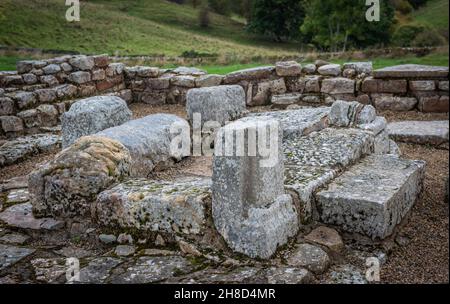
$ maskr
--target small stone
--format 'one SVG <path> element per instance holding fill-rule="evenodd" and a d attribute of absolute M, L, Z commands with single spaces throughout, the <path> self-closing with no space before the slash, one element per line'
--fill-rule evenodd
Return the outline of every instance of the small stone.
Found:
<path fill-rule="evenodd" d="M 86 250 L 82 248 L 73 247 L 69 246 L 71 247 L 65 247 L 59 250 L 56 250 L 55 253 L 59 255 L 70 258 L 71 257 L 77 258 L 79 259 L 88 257 L 92 255 L 92 252 Z"/>
<path fill-rule="evenodd" d="M 164 239 L 161 235 L 158 234 L 155 240 L 155 245 L 158 246 L 163 247 L 167 244 L 166 243 Z"/>
<path fill-rule="evenodd" d="M 59 65 L 55 64 L 52 64 L 48 65 L 41 69 L 43 70 L 45 74 L 55 74 L 61 71 L 61 67 Z"/>
<path fill-rule="evenodd" d="M 165 250 L 157 249 L 145 249 L 143 252 L 144 255 L 149 256 L 174 256 L 179 255 L 179 253 L 174 251 Z"/>
<path fill-rule="evenodd" d="M 0 271 L 1 271 L 10 266 L 18 262 L 28 256 L 34 253 L 36 251 L 33 249 L 23 248 L 12 246 L 4 245 L 0 244 Z"/>
<path fill-rule="evenodd" d="M 362 273 L 362 271 L 351 265 L 345 264 L 347 265 L 342 265 L 337 267 L 336 269 L 331 272 L 330 276 L 331 282 L 329 283 L 338 284 L 366 284 L 367 282 Z"/>
<path fill-rule="evenodd" d="M 317 59 L 314 63 L 317 68 L 319 68 L 326 65 L 329 65 L 330 63 L 326 61 L 318 59 L 318 61 Z"/>
<path fill-rule="evenodd" d="M 112 235 L 103 234 L 99 235 L 99 239 L 102 243 L 107 244 L 112 244 L 116 242 L 117 240 L 116 236 Z"/>
<path fill-rule="evenodd" d="M 178 243 L 179 246 L 181 251 L 186 254 L 189 255 L 198 256 L 202 256 L 202 253 L 193 245 L 182 240 L 178 241 Z"/>
<path fill-rule="evenodd" d="M 301 73 L 301 69 L 302 69 L 300 64 L 294 61 L 287 61 L 285 62 L 277 62 L 276 65 L 276 71 L 277 75 L 282 77 L 291 76 L 299 76 Z"/>
<path fill-rule="evenodd" d="M 344 245 L 342 239 L 337 231 L 333 229 L 323 226 L 322 226 L 315 229 L 309 234 L 305 238 L 305 240 L 325 246 L 332 251 L 336 252 L 340 252 L 344 249 Z"/>
<path fill-rule="evenodd" d="M 319 75 L 320 74 L 326 76 L 339 76 L 341 73 L 341 66 L 338 64 L 328 64 L 330 65 L 325 65 L 318 68 Z"/>
<path fill-rule="evenodd" d="M 305 269 L 301 268 L 287 267 L 270 267 L 266 272 L 266 276 L 269 284 L 305 284 L 311 282 L 313 277 L 311 273 Z"/>
<path fill-rule="evenodd" d="M 411 239 L 405 236 L 400 235 L 395 238 L 395 242 L 400 246 L 404 247 L 408 245 L 411 241 Z"/>
<path fill-rule="evenodd" d="M 47 230 L 56 230 L 64 227 L 64 222 L 58 221 L 51 218 L 35 218 L 32 213 L 32 207 L 30 203 L 24 203 L 20 204 L 14 205 L 8 208 L 0 214 L 0 220 L 4 222 L 8 225 L 13 227 L 25 229 L 40 230 L 40 229 Z"/>
<path fill-rule="evenodd" d="M 330 260 L 326 252 L 319 247 L 308 244 L 299 244 L 291 256 L 287 260 L 288 265 L 298 267 L 304 267 L 315 273 L 319 274 L 324 272 L 328 267 L 330 263 Z"/>
<path fill-rule="evenodd" d="M 134 255 L 134 254 L 136 250 L 134 246 L 124 245 L 118 245 L 115 250 L 115 254 L 118 256 L 122 256 L 126 257 L 129 256 Z"/>
<path fill-rule="evenodd" d="M 315 64 L 308 64 L 303 67 L 302 71 L 307 74 L 313 74 L 315 73 L 317 68 Z"/>
<path fill-rule="evenodd" d="M 69 60 L 69 63 L 74 67 L 81 70 L 90 70 L 94 67 L 95 63 L 95 62 L 93 57 L 83 56 L 77 56 Z"/>
<path fill-rule="evenodd" d="M 8 234 L 1 237 L 0 238 L 0 242 L 3 243 L 17 245 L 22 245 L 31 238 L 28 236 L 16 233 L 11 233 L 13 234 Z"/>
<path fill-rule="evenodd" d="M 131 235 L 122 233 L 118 236 L 117 241 L 120 244 L 133 244 L 133 237 Z"/>
<path fill-rule="evenodd" d="M 88 261 L 88 265 L 80 270 L 80 283 L 84 283 L 95 284 L 104 283 L 109 276 L 111 271 L 116 267 L 122 263 L 122 260 L 116 258 L 108 257 L 99 257 Z"/>
<path fill-rule="evenodd" d="M 50 283 L 54 283 L 67 272 L 66 259 L 61 258 L 51 259 L 43 259 L 39 258 L 41 259 L 36 259 L 31 261 L 31 265 L 33 266 L 35 273 L 36 280 L 41 282 Z"/>
<path fill-rule="evenodd" d="M 77 84 L 83 84 L 88 82 L 91 81 L 91 75 L 89 72 L 79 71 L 77 72 L 71 73 L 69 76 L 69 80 Z"/>

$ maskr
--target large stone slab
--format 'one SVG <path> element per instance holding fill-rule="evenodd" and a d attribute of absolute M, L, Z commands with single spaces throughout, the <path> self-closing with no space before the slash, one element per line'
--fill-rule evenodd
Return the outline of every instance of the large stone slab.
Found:
<path fill-rule="evenodd" d="M 241 70 L 233 72 L 230 73 L 225 76 L 224 81 L 225 84 L 235 84 L 241 81 L 248 80 L 266 79 L 270 77 L 273 73 L 275 71 L 275 67 L 273 66 L 268 66 L 266 67 L 259 67 Z"/>
<path fill-rule="evenodd" d="M 268 112 L 252 113 L 247 116 L 250 118 L 243 118 L 242 121 L 255 118 L 267 120 L 274 119 L 278 121 L 283 131 L 283 138 L 285 139 L 303 136 L 315 131 L 319 131 L 327 127 L 328 124 L 327 119 L 330 109 L 329 107 L 318 107 L 316 108 L 305 108 L 296 110 L 292 110 Z"/>
<path fill-rule="evenodd" d="M 178 154 L 178 151 L 171 150 L 171 141 L 178 134 L 170 134 L 171 127 L 176 126 L 187 126 L 187 121 L 174 115 L 168 114 L 154 114 L 136 120 L 132 120 L 119 126 L 104 130 L 96 134 L 96 136 L 106 137 L 119 142 L 129 150 L 132 158 L 131 176 L 136 177 L 146 177 L 155 169 L 163 168 L 171 165 L 174 161 L 178 161 L 182 159 L 183 155 Z"/>
<path fill-rule="evenodd" d="M 401 221 L 411 208 L 421 191 L 424 174 L 425 163 L 421 161 L 406 160 L 390 155 L 372 155 L 367 157 L 337 178 L 325 189 L 316 194 L 316 199 L 320 216 L 320 220 L 327 224 L 337 225 L 347 232 L 363 234 L 375 239 L 379 238 L 383 239 L 392 234 L 395 227 Z"/>
<path fill-rule="evenodd" d="M 127 181 L 101 193 L 92 209 L 92 217 L 100 224 L 105 226 L 123 228 L 131 228 L 143 231 L 156 232 L 192 234 L 199 234 L 205 227 L 207 215 L 208 202 L 211 196 L 211 180 L 202 178 L 186 178 L 181 180 L 169 181 L 156 181 L 140 179 Z"/>
<path fill-rule="evenodd" d="M 443 121 L 411 121 L 393 122 L 388 124 L 387 129 L 390 137 L 396 141 L 420 144 L 440 145 L 449 141 L 449 123 L 448 119 Z"/>
<path fill-rule="evenodd" d="M 70 110 L 64 113 L 61 118 L 62 125 L 63 147 L 67 147 L 76 141 L 80 137 L 94 134 L 108 128 L 120 125 L 128 121 L 132 118 L 132 112 L 129 110 L 125 101 L 119 97 L 115 96 L 96 96 L 75 102 L 70 108 Z"/>
<path fill-rule="evenodd" d="M 0 271 L 1 271 L 25 258 L 35 252 L 35 250 L 33 249 L 24 248 L 12 246 L 9 246 L 0 244 Z"/>
<path fill-rule="evenodd" d="M 241 117 L 246 109 L 245 93 L 242 87 L 237 85 L 231 86 L 221 86 L 192 89 L 188 91 L 186 99 L 186 109 L 190 121 L 193 121 L 195 112 L 200 114 L 202 123 L 209 121 L 215 121 L 223 126 L 226 122 L 234 120 Z"/>
<path fill-rule="evenodd" d="M 376 70 L 373 73 L 374 78 L 423 78 L 421 77 L 430 78 L 441 78 L 448 77 L 449 70 L 448 67 L 434 66 L 425 65 L 409 64 L 400 65 L 388 67 Z"/>
<path fill-rule="evenodd" d="M 0 214 L 0 221 L 2 221 L 6 224 L 11 227 L 23 229 L 40 230 L 53 230 L 61 228 L 64 226 L 64 223 L 51 218 L 37 218 L 33 216 L 32 209 L 32 205 L 28 203 L 14 205 L 8 208 Z"/>
<path fill-rule="evenodd" d="M 289 139 L 284 141 L 283 146 L 283 150 L 285 157 L 285 185 L 286 189 L 293 191 L 297 194 L 300 206 L 299 208 L 300 220 L 304 223 L 308 222 L 315 217 L 315 208 L 313 205 L 313 193 L 318 189 L 332 180 L 340 172 L 364 156 L 370 154 L 373 149 L 374 141 L 373 135 L 358 129 L 338 129 L 328 128 L 318 132 L 314 132 L 307 136 Z"/>
<path fill-rule="evenodd" d="M 81 138 L 71 146 L 55 156 L 55 158 L 31 173 L 29 177 L 29 187 L 31 202 L 33 206 L 33 211 L 37 216 L 68 217 L 83 216 L 88 214 L 91 203 L 95 200 L 98 193 L 128 176 L 131 169 L 131 157 L 129 151 L 120 143 L 111 139 L 94 136 L 87 136 Z"/>
<path fill-rule="evenodd" d="M 43 134 L 38 134 L 34 135 L 26 136 L 12 140 L 8 141 L 0 146 L 0 167 L 13 164 L 23 160 L 33 155 L 37 154 L 51 151 L 60 148 L 61 144 L 61 138 L 59 135 Z"/>

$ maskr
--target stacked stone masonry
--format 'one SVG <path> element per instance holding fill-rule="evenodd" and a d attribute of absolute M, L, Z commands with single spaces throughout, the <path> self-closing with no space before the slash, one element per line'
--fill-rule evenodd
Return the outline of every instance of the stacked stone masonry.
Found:
<path fill-rule="evenodd" d="M 34 134 L 59 124 L 61 114 L 68 110 L 73 102 L 84 97 L 103 95 L 116 95 L 128 102 L 141 102 L 154 105 L 167 104 L 185 104 L 187 92 L 191 89 L 221 85 L 239 85 L 244 89 L 246 106 L 271 105 L 283 108 L 293 105 L 329 105 L 336 100 L 358 101 L 365 104 L 371 104 L 378 110 L 438 112 L 448 112 L 449 104 L 448 89 L 449 91 L 448 68 L 414 65 L 404 65 L 372 71 L 372 62 L 355 62 L 342 65 L 321 63 L 303 65 L 293 61 L 278 63 L 274 66 L 260 67 L 233 72 L 226 75 L 210 75 L 199 69 L 182 67 L 170 70 L 144 66 L 128 67 L 121 63 L 110 63 L 107 55 L 88 56 L 76 55 L 36 61 L 21 61 L 17 63 L 17 72 L 0 72 L 0 127 L 1 136 L 10 138 L 25 134 Z"/>

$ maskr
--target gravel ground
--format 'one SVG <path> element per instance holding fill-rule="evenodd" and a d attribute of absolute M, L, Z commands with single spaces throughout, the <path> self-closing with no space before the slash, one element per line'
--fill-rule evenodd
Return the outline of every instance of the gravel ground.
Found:
<path fill-rule="evenodd" d="M 444 189 L 449 167 L 449 155 L 447 150 L 439 150 L 431 147 L 407 144 L 399 144 L 404 157 L 412 159 L 419 159 L 427 161 L 426 175 L 423 194 L 413 208 L 408 222 L 401 228 L 396 240 L 402 246 L 395 246 L 387 262 L 382 269 L 381 278 L 384 283 L 449 283 L 449 208 L 448 203 L 444 202 Z M 210 176 L 212 171 L 210 157 L 199 157 L 184 160 L 176 167 L 163 172 L 154 173 L 154 178 L 169 179 L 181 175 L 193 174 L 203 176 Z M 48 153 L 33 157 L 19 164 L 6 167 L 0 169 L 0 180 L 5 180 L 17 176 L 26 175 L 41 163 L 51 159 L 55 153 Z M 136 118 L 156 113 L 170 113 L 186 117 L 184 106 L 178 105 L 152 106 L 140 104 L 132 104 L 130 107 Z M 408 120 L 444 120 L 449 118 L 448 114 L 426 114 L 415 112 L 397 113 L 386 112 L 378 114 L 385 116 L 389 121 Z M 266 106 L 251 111 L 269 110 Z"/>

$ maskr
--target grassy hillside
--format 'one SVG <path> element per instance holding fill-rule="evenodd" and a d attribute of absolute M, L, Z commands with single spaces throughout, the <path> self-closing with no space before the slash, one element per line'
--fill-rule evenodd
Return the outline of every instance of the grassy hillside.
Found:
<path fill-rule="evenodd" d="M 262 40 L 243 31 L 244 24 L 236 20 L 211 13 L 211 27 L 203 30 L 197 23 L 198 11 L 187 5 L 179 5 L 162 0 L 93 0 L 81 2 L 81 22 L 70 23 L 65 20 L 65 13 L 67 8 L 62 0 L 0 0 L 0 44 L 14 46 L 22 46 L 49 49 L 68 50 L 92 53 L 103 53 L 135 54 L 180 56 L 183 52 L 193 50 L 200 53 L 216 54 L 231 57 L 236 55 L 249 57 L 291 55 L 297 50 L 294 44 L 276 44 Z"/>
<path fill-rule="evenodd" d="M 449 0 L 430 0 L 424 7 L 420 8 L 411 15 L 414 21 L 419 23 L 428 25 L 435 28 L 440 32 L 444 30 L 448 31 L 449 23 Z"/>

